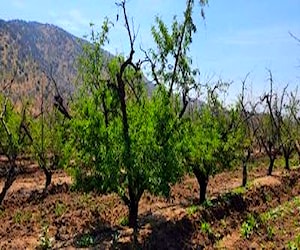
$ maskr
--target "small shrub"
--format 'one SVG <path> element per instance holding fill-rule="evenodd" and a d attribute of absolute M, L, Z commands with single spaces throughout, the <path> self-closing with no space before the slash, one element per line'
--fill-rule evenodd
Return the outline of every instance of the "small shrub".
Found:
<path fill-rule="evenodd" d="M 21 223 L 21 219 L 22 213 L 19 211 L 18 211 L 14 214 L 13 218 L 13 222 L 17 224 L 20 224 Z"/>
<path fill-rule="evenodd" d="M 298 196 L 293 199 L 294 203 L 299 210 L 300 210 L 300 196 Z"/>
<path fill-rule="evenodd" d="M 186 209 L 187 214 L 190 216 L 194 214 L 198 211 L 199 207 L 195 205 L 193 205 L 189 207 Z"/>
<path fill-rule="evenodd" d="M 13 222 L 17 224 L 20 224 L 27 223 L 31 220 L 32 216 L 32 213 L 29 211 L 24 211 L 26 212 L 18 210 L 14 215 L 13 218 Z"/>
<path fill-rule="evenodd" d="M 208 222 L 202 222 L 201 225 L 201 230 L 202 232 L 210 235 L 214 233 L 213 232 L 211 226 Z"/>
<path fill-rule="evenodd" d="M 233 194 L 238 194 L 236 195 L 240 194 L 244 194 L 246 191 L 247 190 L 246 187 L 237 187 L 238 188 L 234 188 L 232 191 Z"/>
<path fill-rule="evenodd" d="M 129 222 L 128 217 L 125 216 L 123 217 L 119 220 L 119 224 L 122 226 L 128 226 L 129 224 Z"/>
<path fill-rule="evenodd" d="M 203 207 L 208 208 L 213 206 L 213 204 L 211 200 L 207 199 L 203 202 L 202 206 L 203 204 Z"/>
<path fill-rule="evenodd" d="M 267 193 L 265 193 L 264 196 L 265 199 L 267 203 L 268 202 L 272 201 L 272 199 L 273 199 L 271 195 Z"/>
<path fill-rule="evenodd" d="M 67 208 L 63 203 L 57 202 L 55 204 L 55 211 L 54 211 L 56 216 L 60 217 L 61 216 L 66 212 Z"/>
<path fill-rule="evenodd" d="M 274 229 L 272 226 L 267 226 L 267 236 L 269 240 L 272 240 L 275 234 Z"/>
<path fill-rule="evenodd" d="M 52 243 L 53 239 L 49 237 L 48 231 L 49 227 L 48 223 L 47 225 L 46 223 L 43 227 L 42 233 L 41 234 L 39 238 L 39 247 L 38 245 L 37 249 L 44 250 L 51 249 L 52 247 Z"/>
<path fill-rule="evenodd" d="M 243 222 L 242 226 L 241 227 L 241 233 L 244 238 L 249 238 L 252 234 L 254 231 L 254 230 L 258 228 L 258 223 L 255 218 L 251 213 L 249 216 L 248 214 L 247 220 Z"/>
<path fill-rule="evenodd" d="M 227 226 L 226 220 L 225 219 L 221 219 L 220 224 L 221 222 L 221 226 L 225 229 Z"/>
<path fill-rule="evenodd" d="M 293 241 L 289 241 L 287 245 L 287 249 L 292 250 L 298 250 L 298 248 L 295 242 Z"/>
<path fill-rule="evenodd" d="M 289 242 L 288 245 L 288 249 L 300 249 L 300 233 L 299 236 L 298 234 L 294 240 Z M 289 246 L 290 244 L 290 248 Z"/>
<path fill-rule="evenodd" d="M 93 236 L 89 234 L 85 234 L 81 236 L 79 240 L 77 240 L 77 245 L 80 247 L 87 247 L 91 246 L 95 244 L 95 241 L 93 237 L 91 237 Z"/>

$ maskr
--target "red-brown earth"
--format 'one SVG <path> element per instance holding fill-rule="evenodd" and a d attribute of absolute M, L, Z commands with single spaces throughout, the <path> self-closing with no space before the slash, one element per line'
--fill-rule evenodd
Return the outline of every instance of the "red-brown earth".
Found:
<path fill-rule="evenodd" d="M 179 183 L 172 187 L 171 196 L 167 199 L 144 193 L 139 205 L 139 230 L 137 247 L 143 249 L 245 249 L 249 248 L 258 249 L 279 249 L 300 245 L 300 203 L 297 199 L 300 194 L 300 168 L 295 168 L 289 172 L 284 171 L 280 168 L 276 168 L 272 176 L 266 176 L 266 166 L 263 164 L 254 168 L 249 171 L 249 185 L 245 188 L 240 188 L 241 180 L 241 173 L 240 169 L 221 173 L 211 178 L 208 187 L 208 202 L 201 206 L 197 206 L 199 189 L 196 179 L 192 176 L 187 176 Z M 105 195 L 90 193 L 75 192 L 70 190 L 72 180 L 63 170 L 55 170 L 53 176 L 53 183 L 46 194 L 42 192 L 44 183 L 44 175 L 37 165 L 27 161 L 23 170 L 7 194 L 0 212 L 1 223 L 0 228 L 0 249 L 38 249 L 50 242 L 53 249 L 73 249 L 78 248 L 107 249 L 133 249 L 132 237 L 133 233 L 126 225 L 127 208 L 116 194 Z M 276 210 L 279 214 L 266 220 L 268 213 L 273 214 Z M 254 219 L 254 227 L 250 222 L 250 217 Z M 0 182 L 0 188 L 2 188 L 4 178 Z M 2 165 L 5 163 L 2 157 Z"/>

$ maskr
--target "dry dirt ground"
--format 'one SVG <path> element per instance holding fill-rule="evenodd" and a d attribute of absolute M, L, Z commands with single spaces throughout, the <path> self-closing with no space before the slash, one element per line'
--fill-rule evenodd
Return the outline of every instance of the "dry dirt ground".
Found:
<path fill-rule="evenodd" d="M 241 171 L 237 170 L 221 173 L 210 179 L 208 190 L 208 202 L 202 206 L 197 206 L 199 189 L 196 180 L 193 176 L 187 176 L 172 188 L 171 196 L 167 199 L 156 197 L 146 193 L 142 197 L 139 208 L 139 229 L 137 249 L 267 249 L 300 248 L 300 168 L 295 168 L 288 173 L 276 168 L 272 176 L 266 176 L 266 166 L 257 166 L 249 172 L 250 184 L 245 188 L 240 188 L 241 180 Z M 44 178 L 43 174 L 35 164 L 28 163 L 9 191 L 0 211 L 0 249 L 40 249 L 49 243 L 54 249 L 75 249 L 79 248 L 102 249 L 133 249 L 132 237 L 133 233 L 126 225 L 127 208 L 116 195 L 102 195 L 94 193 L 87 194 L 70 190 L 72 180 L 61 170 L 54 171 L 53 182 L 47 194 L 42 193 Z M 3 179 L 0 180 L 0 189 L 3 184 Z"/>

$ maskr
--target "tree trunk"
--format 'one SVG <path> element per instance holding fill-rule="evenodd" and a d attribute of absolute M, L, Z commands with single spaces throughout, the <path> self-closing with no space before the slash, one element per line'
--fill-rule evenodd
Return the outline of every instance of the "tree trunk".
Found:
<path fill-rule="evenodd" d="M 45 184 L 44 191 L 46 191 L 48 187 L 51 183 L 52 176 L 52 172 L 46 167 L 46 161 L 44 155 L 40 155 L 40 160 L 39 165 L 41 169 L 42 169 L 45 175 L 46 179 Z"/>
<path fill-rule="evenodd" d="M 200 194 L 199 201 L 201 205 L 206 199 L 206 194 L 208 182 L 208 176 L 206 177 L 202 176 L 204 177 L 200 180 L 199 185 L 200 183 Z"/>
<path fill-rule="evenodd" d="M 285 169 L 289 171 L 290 170 L 289 159 L 292 152 L 291 147 L 286 146 L 288 147 L 283 147 L 283 154 L 285 161 Z"/>
<path fill-rule="evenodd" d="M 206 199 L 206 195 L 207 187 L 209 179 L 209 176 L 203 173 L 199 168 L 195 167 L 194 166 L 193 171 L 197 179 L 200 189 L 199 203 L 202 204 Z"/>
<path fill-rule="evenodd" d="M 243 160 L 243 175 L 242 182 L 242 186 L 245 187 L 247 183 L 247 176 L 248 178 L 247 171 L 247 164 L 245 160 Z"/>
<path fill-rule="evenodd" d="M 295 148 L 297 152 L 299 161 L 300 163 L 300 146 L 298 140 L 295 140 Z"/>
<path fill-rule="evenodd" d="M 137 225 L 138 213 L 138 204 L 139 202 L 135 200 L 130 200 L 129 213 L 129 227 L 134 228 L 132 229 L 137 229 L 138 223 Z"/>
<path fill-rule="evenodd" d="M 13 183 L 16 178 L 15 169 L 15 164 L 13 164 L 15 163 L 11 164 L 11 166 L 9 170 L 5 181 L 4 186 L 0 194 L 0 204 L 1 206 L 4 199 L 7 192 Z"/>
<path fill-rule="evenodd" d="M 275 157 L 270 157 L 270 161 L 268 170 L 268 174 L 269 176 L 272 175 L 273 167 L 274 167 Z"/>
<path fill-rule="evenodd" d="M 247 154 L 245 158 L 244 158 L 242 162 L 243 166 L 243 171 L 242 186 L 245 187 L 247 183 L 248 176 L 247 167 L 247 162 L 249 161 L 251 153 L 251 151 L 248 147 L 247 152 Z"/>
<path fill-rule="evenodd" d="M 45 185 L 45 191 L 51 183 L 52 177 L 52 172 L 50 171 L 45 167 L 42 168 L 46 178 Z"/>
<path fill-rule="evenodd" d="M 289 155 L 284 154 L 285 162 L 285 169 L 289 171 L 290 170 L 289 161 Z"/>

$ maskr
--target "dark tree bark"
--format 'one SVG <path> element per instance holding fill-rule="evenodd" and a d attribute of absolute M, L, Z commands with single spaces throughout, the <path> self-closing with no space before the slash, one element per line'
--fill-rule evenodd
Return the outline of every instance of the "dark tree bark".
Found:
<path fill-rule="evenodd" d="M 289 171 L 290 169 L 290 163 L 289 161 L 292 154 L 293 150 L 292 144 L 289 145 L 285 146 L 287 147 L 283 147 L 283 154 L 285 161 L 285 169 Z"/>
<path fill-rule="evenodd" d="M 7 176 L 5 181 L 4 186 L 0 194 L 0 204 L 1 206 L 4 199 L 7 192 L 15 180 L 16 179 L 16 175 L 15 168 L 16 168 L 15 163 L 10 163 L 11 165 L 9 170 L 8 171 Z"/>
<path fill-rule="evenodd" d="M 126 205 L 127 205 L 129 211 L 128 218 L 128 226 L 134 229 L 134 236 L 136 236 L 138 231 L 138 207 L 140 199 L 144 191 L 144 190 L 142 187 L 139 191 L 135 192 L 134 193 L 133 185 L 132 185 L 128 187 L 129 195 L 129 196 L 124 195 L 124 196 L 121 197 Z M 138 186 L 138 183 L 135 183 L 135 186 Z"/>
<path fill-rule="evenodd" d="M 209 179 L 209 177 L 208 175 L 203 173 L 199 168 L 195 167 L 194 166 L 193 171 L 194 173 L 198 182 L 200 189 L 199 203 L 202 204 L 206 199 L 206 195 L 207 187 Z"/>
<path fill-rule="evenodd" d="M 245 187 L 246 186 L 248 177 L 247 170 L 247 164 L 245 160 L 243 162 L 243 171 L 242 186 Z"/>
<path fill-rule="evenodd" d="M 285 168 L 286 170 L 290 170 L 290 166 L 289 161 L 290 156 L 285 154 L 284 153 L 285 163 Z"/>
<path fill-rule="evenodd" d="M 41 154 L 39 156 L 39 166 L 43 171 L 45 175 L 46 181 L 45 179 L 45 184 L 44 191 L 46 191 L 48 187 L 51 183 L 52 178 L 52 174 L 51 170 L 48 169 L 46 165 L 46 162 L 45 155 Z"/>
<path fill-rule="evenodd" d="M 274 165 L 275 161 L 276 158 L 272 156 L 269 156 L 270 160 L 268 169 L 268 173 L 267 173 L 269 176 L 272 175 Z"/>
<path fill-rule="evenodd" d="M 137 221 L 138 217 L 138 205 L 139 201 L 134 200 L 136 199 L 132 199 L 130 200 L 129 211 L 129 227 L 136 229 L 137 229 L 138 225 Z"/>
<path fill-rule="evenodd" d="M 45 185 L 45 191 L 51 183 L 52 177 L 52 172 L 45 167 L 42 168 L 46 178 Z"/>
<path fill-rule="evenodd" d="M 242 181 L 242 186 L 245 187 L 247 183 L 248 178 L 247 163 L 249 161 L 251 153 L 250 149 L 248 149 L 247 152 L 247 154 L 245 158 L 244 158 L 242 162 L 243 168 L 243 173 L 242 171 L 243 176 Z"/>

